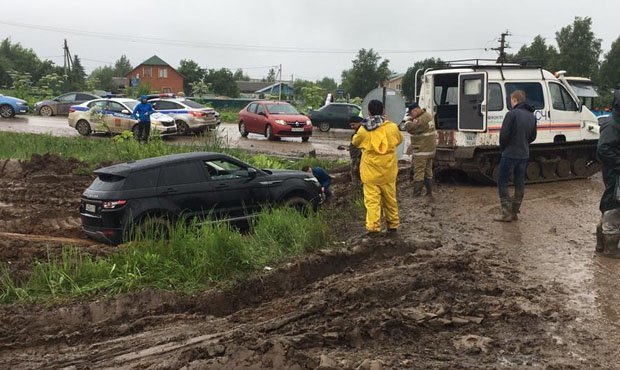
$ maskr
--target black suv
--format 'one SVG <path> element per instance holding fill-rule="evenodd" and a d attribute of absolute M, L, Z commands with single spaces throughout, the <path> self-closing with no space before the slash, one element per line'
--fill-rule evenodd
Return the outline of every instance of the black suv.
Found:
<path fill-rule="evenodd" d="M 316 211 L 320 198 L 320 186 L 313 176 L 301 171 L 285 170 L 263 170 L 255 168 L 235 158 L 220 153 L 194 152 L 152 158 L 119 164 L 95 170 L 97 177 L 83 193 L 80 206 L 82 228 L 89 237 L 109 244 L 118 244 L 131 238 L 131 231 L 146 221 L 156 219 L 174 222 L 182 217 L 186 219 L 209 217 L 230 221 L 242 220 L 261 210 L 266 205 L 287 204 L 302 208 L 307 206 Z"/>

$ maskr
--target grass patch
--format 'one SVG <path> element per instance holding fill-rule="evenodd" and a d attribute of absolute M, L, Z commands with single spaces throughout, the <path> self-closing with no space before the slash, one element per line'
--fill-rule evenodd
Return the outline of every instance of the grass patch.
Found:
<path fill-rule="evenodd" d="M 57 137 L 47 134 L 32 134 L 5 132 L 0 132 L 0 159 L 20 159 L 27 160 L 31 158 L 33 154 L 43 154 L 48 153 L 57 155 L 63 158 L 75 158 L 88 164 L 90 168 L 77 170 L 81 174 L 89 173 L 101 163 L 122 162 L 178 153 L 206 151 L 223 153 L 231 155 L 260 168 L 287 169 L 299 169 L 306 164 L 328 168 L 334 166 L 337 162 L 311 158 L 306 158 L 301 160 L 294 160 L 261 154 L 253 154 L 236 148 L 228 148 L 226 139 L 219 136 L 215 133 L 211 133 L 187 143 L 180 145 L 172 145 L 159 137 L 154 137 L 146 144 L 140 144 L 129 135 L 122 134 L 111 139 L 106 137 Z"/>
<path fill-rule="evenodd" d="M 321 214 L 312 214 L 306 217 L 293 209 L 281 208 L 263 212 L 255 221 L 252 234 L 243 235 L 226 224 L 178 224 L 171 228 L 168 241 L 150 237 L 148 232 L 144 239 L 124 246 L 122 250 L 102 258 L 95 258 L 75 248 L 65 248 L 60 256 L 36 263 L 32 274 L 25 282 L 15 282 L 10 276 L 6 266 L 0 266 L 0 302 L 7 303 L 55 298 L 86 298 L 102 294 L 115 294 L 149 288 L 189 292 L 205 289 L 213 283 L 233 279 L 290 257 L 325 246 L 329 239 L 328 225 Z"/>
<path fill-rule="evenodd" d="M 219 111 L 222 122 L 227 123 L 238 123 L 239 121 L 239 110 L 229 109 L 225 109 Z"/>

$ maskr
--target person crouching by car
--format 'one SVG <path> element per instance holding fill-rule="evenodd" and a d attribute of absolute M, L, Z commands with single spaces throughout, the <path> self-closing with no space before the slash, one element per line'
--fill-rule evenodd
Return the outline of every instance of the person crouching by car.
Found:
<path fill-rule="evenodd" d="M 147 142 L 150 134 L 151 125 L 150 116 L 154 111 L 152 104 L 148 103 L 146 95 L 141 95 L 141 102 L 134 107 L 133 115 L 138 121 L 138 133 L 136 139 L 141 142 Z"/>
<path fill-rule="evenodd" d="M 332 192 L 330 188 L 331 182 L 331 177 L 326 170 L 320 167 L 312 167 L 308 165 L 302 166 L 302 171 L 312 174 L 318 181 L 321 186 L 322 193 L 327 201 L 332 195 Z"/>

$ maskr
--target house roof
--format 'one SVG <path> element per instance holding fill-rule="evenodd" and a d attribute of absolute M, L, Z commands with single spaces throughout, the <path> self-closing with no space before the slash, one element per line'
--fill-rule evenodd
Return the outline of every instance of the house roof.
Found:
<path fill-rule="evenodd" d="M 277 82 L 279 83 L 274 83 L 261 89 L 254 91 L 257 93 L 264 93 L 272 91 L 272 90 L 280 87 L 281 84 L 283 89 L 288 88 L 292 90 L 293 88 L 287 84 L 283 82 L 281 83 Z"/>
<path fill-rule="evenodd" d="M 169 66 L 169 64 L 164 61 L 156 55 L 154 55 L 140 64 L 142 65 L 161 66 Z"/>
<path fill-rule="evenodd" d="M 272 82 L 252 81 L 236 81 L 236 83 L 238 87 L 240 92 L 245 93 L 253 93 L 268 86 L 272 85 Z"/>
<path fill-rule="evenodd" d="M 401 78 L 406 74 L 403 73 L 394 73 L 388 77 L 388 81 L 391 81 L 396 79 Z"/>

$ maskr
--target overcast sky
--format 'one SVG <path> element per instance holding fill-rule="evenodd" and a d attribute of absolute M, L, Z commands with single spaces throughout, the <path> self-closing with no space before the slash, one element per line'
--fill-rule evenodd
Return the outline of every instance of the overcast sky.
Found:
<path fill-rule="evenodd" d="M 127 55 L 134 66 L 155 54 L 176 68 L 181 59 L 192 59 L 207 68 L 241 68 L 252 78 L 266 77 L 269 66 L 282 65 L 284 79 L 299 78 L 314 80 L 327 76 L 339 81 L 342 70 L 350 68 L 359 48 L 373 49 L 389 61 L 390 70 L 403 72 L 416 61 L 429 57 L 439 57 L 445 60 L 477 58 L 496 58 L 496 52 L 482 49 L 496 47 L 500 33 L 509 30 L 513 35 L 508 38 L 512 53 L 539 34 L 555 46 L 555 32 L 573 22 L 575 16 L 592 17 L 594 34 L 601 39 L 604 53 L 608 51 L 612 42 L 620 36 L 620 0 L 577 1 L 571 0 L 470 1 L 356 0 L 137 0 L 130 1 L 112 0 L 101 1 L 71 0 L 39 1 L 22 0 L 0 15 L 0 35 L 34 50 L 39 56 L 63 65 L 62 39 L 67 39 L 71 53 L 79 55 L 87 71 L 113 62 L 123 54 Z"/>

